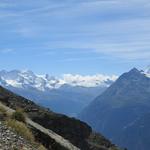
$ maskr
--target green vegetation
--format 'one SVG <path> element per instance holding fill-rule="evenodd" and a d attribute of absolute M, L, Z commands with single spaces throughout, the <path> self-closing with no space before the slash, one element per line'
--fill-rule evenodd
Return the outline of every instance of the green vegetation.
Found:
<path fill-rule="evenodd" d="M 43 145 L 39 145 L 38 149 L 36 150 L 47 150 Z"/>
<path fill-rule="evenodd" d="M 0 108 L 0 113 L 6 113 L 6 111 L 1 105 Z"/>
<path fill-rule="evenodd" d="M 9 115 L 5 109 L 5 107 L 4 109 L 1 105 L 0 108 L 0 116 L 4 118 L 5 124 L 10 127 L 18 134 L 23 137 L 32 142 L 34 141 L 34 136 L 33 136 L 31 131 L 29 130 L 25 124 L 25 119 L 26 121 L 25 117 L 26 119 L 25 115 L 21 109 L 16 110 L 12 115 Z M 6 115 L 7 117 L 7 118 L 5 117 Z"/>
<path fill-rule="evenodd" d="M 119 149 L 118 148 L 114 146 L 114 147 L 111 148 L 111 150 L 121 150 Z"/>
<path fill-rule="evenodd" d="M 25 118 L 26 118 L 24 113 L 21 109 L 17 109 L 12 115 L 12 119 L 22 122 L 24 122 L 25 124 L 26 120 Z"/>
<path fill-rule="evenodd" d="M 16 147 L 13 147 L 13 150 L 20 150 Z"/>
<path fill-rule="evenodd" d="M 32 133 L 23 122 L 20 122 L 16 120 L 14 120 L 10 119 L 6 121 L 6 125 L 9 127 L 10 127 L 18 134 L 31 142 L 31 143 L 34 142 L 34 137 Z"/>
<path fill-rule="evenodd" d="M 4 120 L 2 121 L 7 120 L 5 119 L 10 117 L 10 114 L 8 114 L 4 107 L 0 106 L 0 119 L 1 121 Z"/>
<path fill-rule="evenodd" d="M 11 130 L 15 132 L 19 135 L 23 137 L 25 139 L 29 141 L 33 146 L 37 148 L 37 150 L 47 150 L 43 145 L 37 142 L 35 142 L 35 140 L 34 136 L 30 130 L 27 126 L 26 121 L 26 116 L 23 111 L 24 110 L 18 109 L 13 113 L 12 114 L 7 112 L 5 108 L 2 106 L 0 106 L 0 120 L 3 120 L 6 126 L 11 128 Z M 16 147 L 17 146 L 13 147 L 13 150 L 20 150 Z"/>

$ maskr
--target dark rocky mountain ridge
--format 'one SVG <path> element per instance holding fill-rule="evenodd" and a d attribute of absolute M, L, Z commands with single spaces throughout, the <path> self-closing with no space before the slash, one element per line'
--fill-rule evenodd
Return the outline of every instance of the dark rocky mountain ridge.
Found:
<path fill-rule="evenodd" d="M 110 139 L 114 142 L 123 147 L 127 147 L 130 150 L 149 150 L 150 142 L 149 138 L 150 134 L 146 134 L 144 136 L 145 131 L 140 129 L 139 127 L 142 121 L 143 129 L 146 128 L 148 133 L 150 130 L 146 127 L 150 124 L 148 117 L 147 118 L 148 120 L 144 119 L 146 114 L 150 114 L 150 78 L 146 76 L 143 72 L 138 70 L 135 68 L 126 73 L 125 73 L 102 94 L 95 99 L 79 116 L 80 119 L 90 124 L 96 131 L 100 132 Z"/>

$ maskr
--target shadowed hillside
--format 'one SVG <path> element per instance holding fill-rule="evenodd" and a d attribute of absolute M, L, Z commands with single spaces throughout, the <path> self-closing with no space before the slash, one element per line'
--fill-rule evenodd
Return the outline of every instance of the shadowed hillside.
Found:
<path fill-rule="evenodd" d="M 149 118 L 147 114 L 150 113 L 150 78 L 146 76 L 143 71 L 140 71 L 135 68 L 130 71 L 124 74 L 101 95 L 96 98 L 80 115 L 79 118 L 80 118 L 88 123 L 97 131 L 103 134 L 114 142 L 121 146 L 126 147 L 130 150 L 149 150 L 150 142 L 149 138 L 150 134 L 147 126 L 150 125 Z"/>
<path fill-rule="evenodd" d="M 60 135 L 66 139 L 67 139 L 74 145 L 84 150 L 99 150 L 116 149 L 114 145 L 102 136 L 93 132 L 92 131 L 91 127 L 90 127 L 85 123 L 73 118 L 70 118 L 64 115 L 54 113 L 51 111 L 45 108 L 41 107 L 37 105 L 33 102 L 15 94 L 7 90 L 2 87 L 0 87 L 0 101 L 4 104 L 13 109 L 22 108 L 32 120 L 38 123 L 44 127 L 51 130 Z M 48 138 L 47 140 L 46 136 L 39 133 L 35 130 L 34 132 L 42 143 L 48 147 Z"/>

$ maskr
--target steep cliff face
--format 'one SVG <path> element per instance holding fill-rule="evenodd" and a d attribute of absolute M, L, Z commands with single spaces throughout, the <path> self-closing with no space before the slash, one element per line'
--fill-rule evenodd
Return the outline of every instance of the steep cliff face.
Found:
<path fill-rule="evenodd" d="M 74 145 L 83 150 L 104 150 L 117 148 L 109 141 L 99 134 L 95 134 L 92 130 L 90 126 L 83 122 L 74 118 L 70 118 L 64 115 L 54 113 L 48 109 L 42 107 L 37 105 L 33 102 L 15 94 L 1 87 L 0 88 L 0 101 L 11 108 L 15 109 L 18 108 L 22 108 L 32 120 L 38 123 L 44 127 L 51 130 L 68 140 Z M 41 138 L 41 142 L 45 142 L 46 140 Z M 42 137 L 47 139 L 45 135 L 41 135 Z"/>

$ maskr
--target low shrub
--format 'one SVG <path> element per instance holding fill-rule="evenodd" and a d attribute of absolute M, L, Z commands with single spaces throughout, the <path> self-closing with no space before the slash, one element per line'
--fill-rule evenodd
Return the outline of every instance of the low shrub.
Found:
<path fill-rule="evenodd" d="M 36 150 L 47 150 L 43 145 L 39 145 L 38 149 Z"/>
<path fill-rule="evenodd" d="M 4 107 L 0 106 L 0 113 L 6 113 L 6 111 Z"/>
<path fill-rule="evenodd" d="M 0 107 L 0 120 L 5 120 L 9 115 L 5 109 L 5 107 L 4 109 L 1 105 Z"/>
<path fill-rule="evenodd" d="M 32 133 L 29 128 L 27 128 L 26 124 L 25 124 L 22 122 L 20 122 L 16 120 L 14 120 L 10 119 L 6 121 L 6 125 L 11 128 L 12 128 L 13 132 L 14 131 L 19 135 L 23 137 L 27 140 L 31 142 L 32 144 L 34 141 L 34 137 Z"/>
<path fill-rule="evenodd" d="M 24 113 L 21 109 L 17 109 L 12 115 L 12 119 L 14 119 L 18 121 L 26 123 L 24 122 L 26 122 L 26 118 Z"/>

